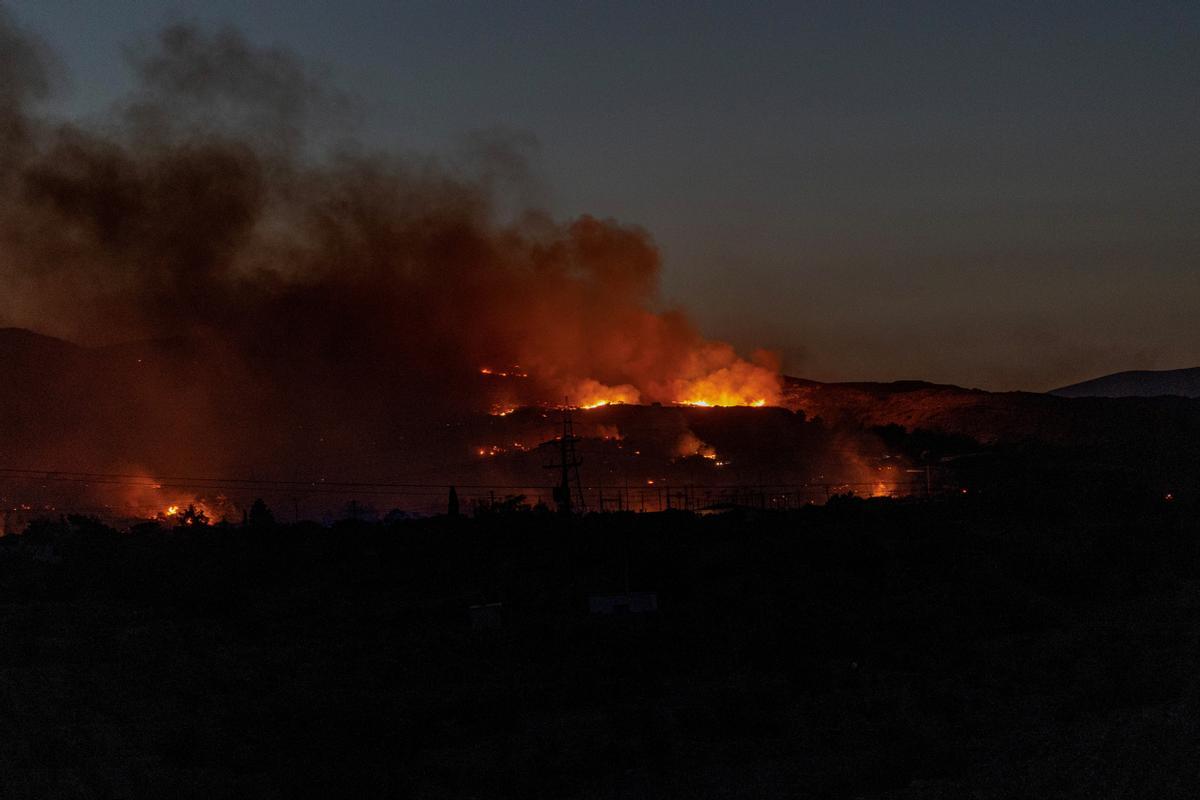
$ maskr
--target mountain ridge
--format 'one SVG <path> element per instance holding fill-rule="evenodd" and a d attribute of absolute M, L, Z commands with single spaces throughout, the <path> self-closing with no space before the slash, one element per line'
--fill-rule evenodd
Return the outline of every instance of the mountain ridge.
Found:
<path fill-rule="evenodd" d="M 1120 398 L 1127 397 L 1156 397 L 1175 396 L 1193 398 L 1200 398 L 1200 366 L 1188 368 L 1165 370 L 1132 370 L 1118 372 L 1051 390 L 1048 394 L 1070 398 L 1093 397 Z"/>

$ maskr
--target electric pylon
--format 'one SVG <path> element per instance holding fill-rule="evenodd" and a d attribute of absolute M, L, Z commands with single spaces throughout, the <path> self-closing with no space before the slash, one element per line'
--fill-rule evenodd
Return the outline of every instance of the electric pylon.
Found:
<path fill-rule="evenodd" d="M 583 513 L 586 509 L 579 473 L 580 462 L 574 446 L 580 439 L 573 434 L 573 424 L 570 405 L 564 397 L 563 412 L 563 429 L 559 444 L 559 463 L 544 465 L 548 469 L 554 469 L 560 472 L 560 481 L 553 491 L 553 498 L 561 515 L 569 516 L 576 510 Z"/>

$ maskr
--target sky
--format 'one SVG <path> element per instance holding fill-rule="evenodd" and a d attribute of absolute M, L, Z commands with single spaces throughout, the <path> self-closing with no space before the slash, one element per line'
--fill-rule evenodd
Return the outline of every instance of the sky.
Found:
<path fill-rule="evenodd" d="M 369 148 L 444 154 L 476 131 L 506 131 L 527 144 L 538 178 L 538 200 L 562 219 L 585 213 L 646 227 L 662 250 L 664 301 L 689 308 L 705 333 L 744 349 L 774 348 L 788 373 L 823 380 L 929 380 L 997 390 L 1043 390 L 1123 369 L 1166 369 L 1200 365 L 1200 3 L 843 3 L 313 2 L 5 0 L 10 14 L 58 53 L 61 78 L 50 112 L 97 118 L 133 84 L 125 54 L 169 23 L 232 24 L 256 44 L 290 48 L 350 98 L 358 134 Z"/>

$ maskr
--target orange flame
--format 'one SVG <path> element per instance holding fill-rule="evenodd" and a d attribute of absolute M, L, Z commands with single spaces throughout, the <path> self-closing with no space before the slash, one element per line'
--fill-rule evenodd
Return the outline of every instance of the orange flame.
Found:
<path fill-rule="evenodd" d="M 747 406 L 760 407 L 779 404 L 781 395 L 780 379 L 777 371 L 764 365 L 752 363 L 737 357 L 728 345 L 709 344 L 702 352 L 693 357 L 702 362 L 703 373 L 696 377 L 681 380 L 676 383 L 674 395 L 671 399 L 678 404 L 703 407 L 722 406 Z M 707 369 L 714 364 L 723 362 L 723 366 Z"/>
<path fill-rule="evenodd" d="M 672 346 L 657 346 L 653 340 L 664 337 L 651 325 L 644 348 L 638 341 L 639 330 L 605 329 L 597 333 L 597 341 L 590 343 L 591 355 L 611 350 L 621 353 L 620 357 L 609 355 L 592 362 L 592 358 L 580 358 L 570 372 L 562 371 L 558 364 L 531 356 L 532 374 L 515 367 L 501 370 L 488 366 L 479 367 L 479 373 L 490 378 L 534 378 L 533 384 L 551 397 L 523 394 L 524 402 L 553 402 L 564 396 L 572 406 L 581 409 L 592 409 L 614 404 L 658 403 L 704 407 L 733 406 L 762 407 L 781 403 L 781 379 L 773 356 L 760 351 L 750 361 L 739 357 L 731 345 L 694 339 Z M 515 388 L 506 384 L 502 394 L 492 394 L 491 414 L 501 416 L 512 412 Z M 606 380 L 586 375 L 594 367 Z"/>
<path fill-rule="evenodd" d="M 631 385 L 607 386 L 590 378 L 578 383 L 568 395 L 580 409 L 592 409 L 612 404 L 629 403 L 638 403 L 640 399 L 640 392 Z"/>

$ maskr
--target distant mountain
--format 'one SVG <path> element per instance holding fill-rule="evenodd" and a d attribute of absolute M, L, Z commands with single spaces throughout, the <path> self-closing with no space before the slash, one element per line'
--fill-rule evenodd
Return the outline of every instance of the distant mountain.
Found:
<path fill-rule="evenodd" d="M 36 333 L 27 329 L 7 327 L 0 329 L 0 359 L 6 362 L 16 359 L 29 360 L 45 359 L 49 360 L 67 358 L 79 353 L 83 349 L 67 341 Z"/>
<path fill-rule="evenodd" d="M 895 425 L 907 429 L 967 436 L 984 444 L 1041 442 L 1067 446 L 1102 445 L 1116 452 L 1186 443 L 1192 448 L 1200 438 L 1200 400 L 1172 395 L 1123 399 L 1100 397 L 1069 397 L 1027 392 L 994 392 L 916 381 L 885 383 L 826 383 L 787 377 L 784 386 L 784 406 L 839 426 L 866 428 Z"/>
<path fill-rule="evenodd" d="M 1049 394 L 1065 397 L 1150 397 L 1173 396 L 1200 398 L 1200 367 L 1182 369 L 1157 371 L 1125 371 L 1090 380 L 1053 390 Z"/>

